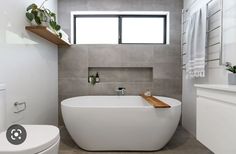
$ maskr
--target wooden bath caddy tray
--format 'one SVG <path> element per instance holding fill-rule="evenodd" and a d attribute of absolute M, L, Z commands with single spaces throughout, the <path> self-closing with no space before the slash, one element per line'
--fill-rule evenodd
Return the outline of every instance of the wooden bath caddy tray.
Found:
<path fill-rule="evenodd" d="M 162 101 L 152 96 L 145 96 L 144 94 L 140 94 L 140 96 L 144 99 L 155 108 L 169 108 L 172 107 Z"/>

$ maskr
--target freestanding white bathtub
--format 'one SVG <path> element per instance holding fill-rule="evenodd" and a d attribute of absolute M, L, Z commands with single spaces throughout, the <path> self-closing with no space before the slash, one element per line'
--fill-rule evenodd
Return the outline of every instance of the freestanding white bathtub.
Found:
<path fill-rule="evenodd" d="M 156 97 L 159 99 L 169 104 L 172 108 L 158 109 L 153 107 L 147 103 L 144 99 L 139 96 L 82 96 L 64 100 L 61 104 L 63 117 L 66 127 L 74 141 L 83 149 L 90 151 L 154 151 L 160 149 L 166 145 L 173 135 L 178 125 L 181 113 L 181 103 L 177 100 L 165 97 Z"/>

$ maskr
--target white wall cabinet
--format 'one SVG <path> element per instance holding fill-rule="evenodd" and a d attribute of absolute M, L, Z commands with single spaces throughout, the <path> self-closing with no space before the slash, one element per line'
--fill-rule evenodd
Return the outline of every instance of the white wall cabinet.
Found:
<path fill-rule="evenodd" d="M 197 139 L 203 144 L 215 153 L 218 154 L 236 154 L 236 86 L 220 85 L 195 85 L 197 88 Z"/>

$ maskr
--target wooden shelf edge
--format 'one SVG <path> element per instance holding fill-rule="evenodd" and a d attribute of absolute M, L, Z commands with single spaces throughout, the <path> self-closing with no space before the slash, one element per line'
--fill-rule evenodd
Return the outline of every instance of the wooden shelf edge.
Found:
<path fill-rule="evenodd" d="M 170 108 L 171 106 L 160 100 L 152 96 L 145 96 L 144 94 L 140 94 L 140 96 L 144 99 L 155 108 Z"/>
<path fill-rule="evenodd" d="M 33 33 L 34 33 L 39 36 L 59 46 L 70 46 L 71 44 L 60 38 L 52 32 L 49 30 L 50 29 L 44 26 L 26 26 L 25 29 Z"/>

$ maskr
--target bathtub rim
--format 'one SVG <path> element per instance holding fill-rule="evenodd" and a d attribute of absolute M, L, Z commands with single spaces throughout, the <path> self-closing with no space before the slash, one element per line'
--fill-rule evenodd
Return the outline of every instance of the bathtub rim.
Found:
<path fill-rule="evenodd" d="M 75 101 L 77 101 L 74 99 L 89 97 L 125 97 L 129 96 L 134 97 L 140 97 L 141 99 L 141 96 L 137 95 L 128 95 L 124 96 L 108 95 L 87 95 L 83 96 L 77 96 L 65 99 L 61 101 L 61 106 L 67 107 L 80 108 L 137 108 L 144 109 L 142 108 L 151 109 L 169 109 L 182 106 L 182 102 L 176 99 L 168 97 L 162 96 L 153 96 L 159 99 L 161 99 L 161 98 L 173 100 L 175 102 L 174 105 L 167 102 L 165 102 L 171 106 L 170 108 L 155 108 L 150 104 L 147 102 L 146 101 L 147 105 L 143 106 L 117 106 L 113 105 L 109 106 L 110 105 L 105 106 L 101 106 L 93 105 L 95 106 L 90 105 L 86 106 L 72 105 L 68 104 L 68 102 Z M 145 103 L 145 100 L 144 101 Z"/>

